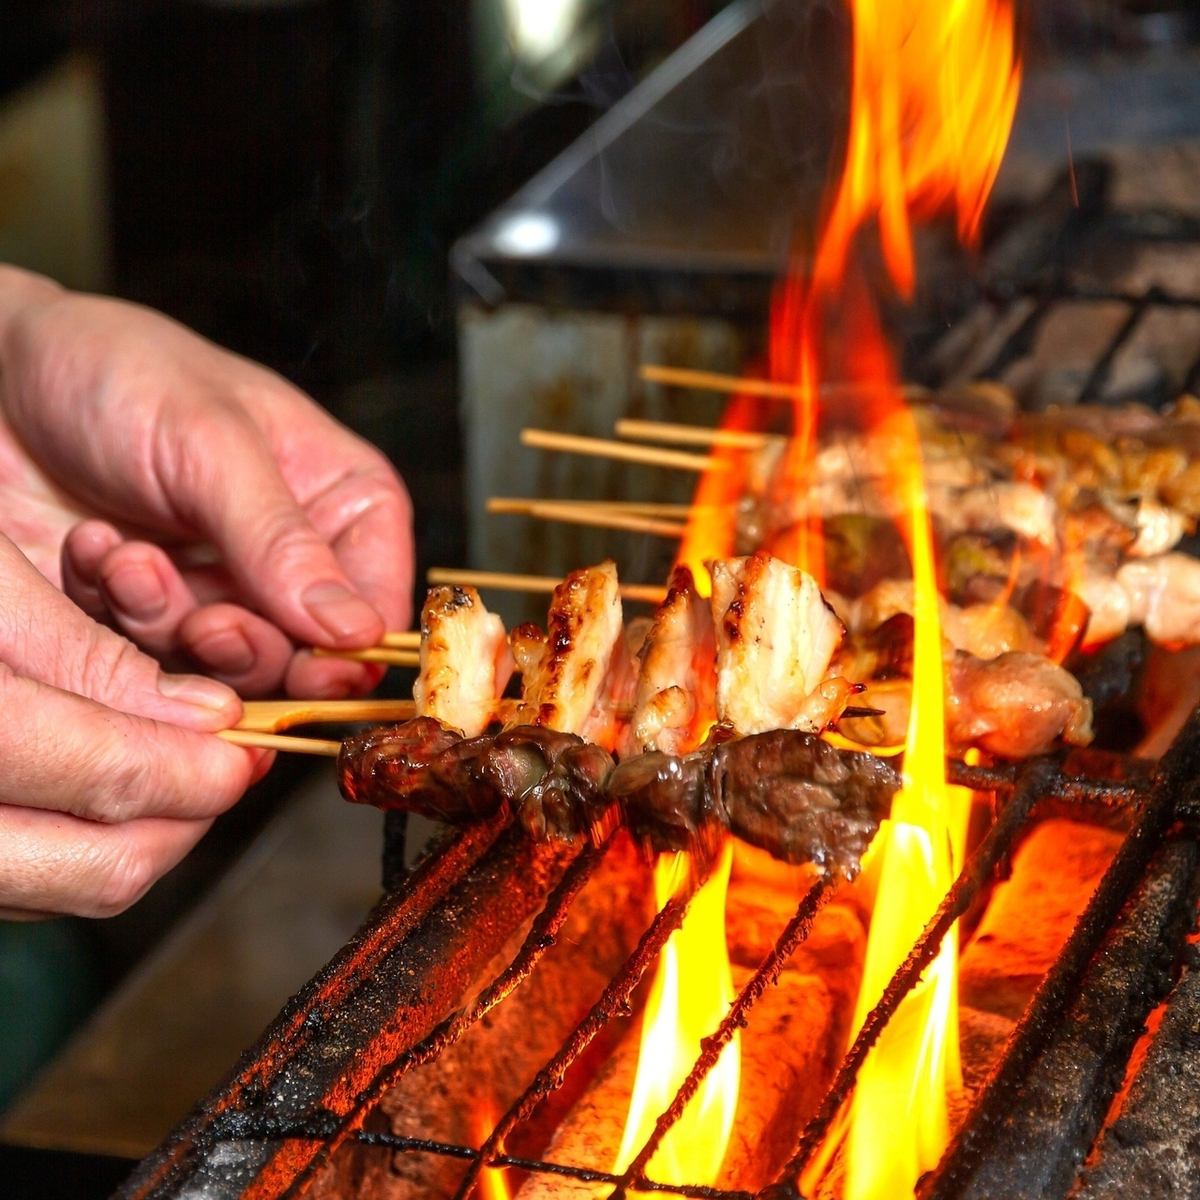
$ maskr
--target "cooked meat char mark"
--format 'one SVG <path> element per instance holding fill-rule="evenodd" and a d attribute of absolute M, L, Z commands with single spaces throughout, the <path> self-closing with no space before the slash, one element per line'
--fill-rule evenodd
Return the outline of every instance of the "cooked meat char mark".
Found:
<path fill-rule="evenodd" d="M 687 849 L 703 839 L 706 829 L 724 826 L 744 840 L 791 864 L 812 863 L 848 879 L 856 874 L 864 852 L 888 813 L 900 780 L 889 761 L 866 753 L 841 751 L 814 735 L 798 731 L 778 730 L 727 741 L 683 757 L 651 752 L 618 765 L 608 783 L 608 795 L 620 802 L 633 836 L 654 849 Z"/>
<path fill-rule="evenodd" d="M 372 729 L 344 741 L 338 760 L 339 785 L 346 799 L 386 809 L 399 809 L 454 824 L 489 818 L 509 801 L 522 824 L 534 838 L 576 835 L 601 823 L 608 802 L 603 787 L 615 764 L 605 750 L 575 735 L 530 725 L 470 739 L 430 718 L 420 717 L 402 724 Z"/>
<path fill-rule="evenodd" d="M 573 735 L 532 727 L 515 728 L 492 737 L 465 739 L 425 717 L 401 725 L 369 731 L 345 742 L 338 762 L 342 793 L 352 801 L 413 812 L 454 823 L 487 818 L 509 802 L 524 828 L 535 838 L 596 835 L 620 815 L 640 841 L 653 850 L 693 849 L 723 827 L 788 863 L 813 863 L 848 878 L 856 873 L 862 854 L 888 811 L 900 778 L 888 762 L 868 754 L 841 751 L 808 733 L 783 729 L 737 739 L 720 727 L 704 748 L 681 757 L 654 751 L 628 759 L 616 768 L 606 751 Z"/>

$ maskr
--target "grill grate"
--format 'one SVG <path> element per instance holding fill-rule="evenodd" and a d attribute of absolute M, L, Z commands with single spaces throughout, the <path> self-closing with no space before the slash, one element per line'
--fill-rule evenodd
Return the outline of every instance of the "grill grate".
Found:
<path fill-rule="evenodd" d="M 366 1113 L 402 1074 L 435 1058 L 530 975 L 562 926 L 568 908 L 607 851 L 602 847 L 581 849 L 565 864 L 517 954 L 470 1008 L 443 1019 L 429 1032 L 382 1056 L 392 1013 L 379 1014 L 359 991 L 346 989 L 340 1008 L 366 1019 L 358 1052 L 372 1058 L 374 1068 L 348 1093 L 339 1063 L 325 1071 L 302 1117 L 288 1120 L 286 1078 L 291 1060 L 271 1061 L 287 1043 L 272 1030 L 244 1073 L 218 1092 L 167 1146 L 143 1165 L 121 1194 L 131 1200 L 157 1200 L 185 1194 L 188 1179 L 225 1180 L 211 1195 L 295 1196 L 338 1146 L 350 1139 L 388 1153 L 434 1153 L 467 1163 L 459 1195 L 466 1195 L 486 1165 L 555 1174 L 611 1187 L 610 1196 L 623 1197 L 630 1189 L 692 1197 L 750 1200 L 749 1193 L 712 1187 L 661 1184 L 642 1174 L 659 1141 L 715 1062 L 723 1046 L 804 939 L 820 906 L 836 888 L 822 879 L 809 890 L 766 958 L 745 985 L 647 1142 L 624 1175 L 504 1154 L 503 1144 L 549 1092 L 608 1021 L 626 1010 L 634 989 L 686 912 L 687 897 L 674 899 L 658 913 L 592 1009 L 538 1073 L 480 1147 L 363 1130 Z M 974 1131 L 987 1127 L 987 1113 L 1001 1113 L 1072 996 L 1080 975 L 1143 876 L 1148 861 L 1177 815 L 1177 801 L 1194 808 L 1192 780 L 1200 773 L 1200 714 L 1189 723 L 1159 770 L 1150 775 L 1129 763 L 1126 780 L 1073 774 L 1070 757 L 1043 758 L 1002 769 L 951 764 L 954 781 L 995 791 L 1004 798 L 997 817 L 855 1039 L 781 1178 L 763 1197 L 797 1196 L 792 1182 L 824 1138 L 850 1091 L 868 1049 L 930 961 L 951 923 L 965 913 L 1042 806 L 1085 816 L 1097 813 L 1111 824 L 1114 812 L 1134 816 L 1132 828 L 1054 968 L 1043 983 L 964 1134 L 953 1146 L 931 1196 L 958 1195 L 957 1162 L 977 1160 Z M 371 945 L 382 928 L 399 929 L 422 907 L 431 913 L 429 890 L 446 896 L 478 885 L 481 876 L 497 879 L 490 860 L 501 859 L 501 875 L 514 870 L 512 837 L 502 836 L 478 859 L 463 844 L 480 834 L 463 835 L 385 904 L 362 940 Z M 296 1034 L 310 1032 L 302 1057 L 310 1065 L 322 1062 L 329 1041 L 320 999 L 362 969 L 352 952 L 330 965 L 281 1020 Z M 255 1164 L 249 1179 L 227 1179 L 230 1153 Z M 1087 755 L 1109 772 L 1125 763 L 1118 756 Z M 410 924 L 411 934 L 400 941 L 400 953 L 409 953 L 424 930 Z M 446 860 L 457 859 L 459 879 L 446 880 Z M 1130 986 L 1147 995 L 1139 977 Z"/>

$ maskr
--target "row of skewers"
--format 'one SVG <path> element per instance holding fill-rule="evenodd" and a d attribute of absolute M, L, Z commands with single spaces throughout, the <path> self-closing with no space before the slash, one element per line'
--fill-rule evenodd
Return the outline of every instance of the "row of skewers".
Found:
<path fill-rule="evenodd" d="M 597 835 L 620 819 L 653 849 L 680 848 L 725 827 L 788 861 L 814 861 L 849 874 L 886 811 L 899 777 L 880 754 L 903 739 L 911 674 L 912 589 L 884 478 L 896 451 L 881 434 L 836 434 L 816 449 L 811 485 L 800 501 L 779 483 L 790 443 L 781 435 L 626 422 L 618 433 L 705 446 L 711 455 L 526 430 L 526 443 L 569 452 L 614 454 L 677 469 L 736 471 L 735 545 L 750 552 L 710 563 L 712 596 L 703 598 L 687 568 L 676 568 L 666 589 L 621 583 L 611 562 L 573 572 L 561 581 L 483 573 L 437 573 L 417 632 L 396 634 L 361 658 L 419 667 L 409 723 L 360 734 L 339 747 L 339 781 L 348 798 L 463 822 L 509 806 L 533 836 Z M 1075 677 L 1055 661 L 1140 623 L 1151 639 L 1174 645 L 1200 643 L 1200 562 L 1176 550 L 1200 511 L 1200 422 L 1187 404 L 1166 417 L 1130 410 L 1081 410 L 1019 419 L 998 390 L 984 388 L 949 397 L 916 394 L 928 488 L 946 579 L 943 614 L 949 743 L 1018 758 L 1091 739 L 1091 705 Z M 681 537 L 696 508 L 632 502 L 495 500 L 492 510 Z M 528 624 L 507 632 L 472 585 L 554 588 L 545 631 Z M 768 551 L 784 548 L 793 525 L 820 516 L 829 590 Z M 621 599 L 657 602 L 653 616 L 625 621 Z"/>

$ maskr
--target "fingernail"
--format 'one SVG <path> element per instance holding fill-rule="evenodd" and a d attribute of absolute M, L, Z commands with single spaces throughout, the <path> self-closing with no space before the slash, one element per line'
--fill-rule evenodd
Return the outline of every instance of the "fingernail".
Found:
<path fill-rule="evenodd" d="M 255 665 L 257 658 L 254 648 L 239 629 L 231 628 L 218 631 L 201 639 L 190 646 L 190 652 L 207 666 L 224 674 L 239 675 L 250 671 Z"/>
<path fill-rule="evenodd" d="M 161 616 L 167 607 L 167 597 L 158 574 L 149 565 L 133 564 L 122 568 L 102 580 L 104 589 L 122 612 L 138 620 L 149 621 Z"/>
<path fill-rule="evenodd" d="M 159 678 L 158 689 L 162 697 L 217 712 L 225 712 L 237 703 L 236 694 L 226 686 L 214 680 L 195 675 L 164 675 Z"/>
<path fill-rule="evenodd" d="M 301 597 L 303 603 L 314 619 L 336 640 L 354 640 L 367 635 L 380 627 L 380 617 L 368 604 L 341 584 L 327 582 L 310 586 Z"/>

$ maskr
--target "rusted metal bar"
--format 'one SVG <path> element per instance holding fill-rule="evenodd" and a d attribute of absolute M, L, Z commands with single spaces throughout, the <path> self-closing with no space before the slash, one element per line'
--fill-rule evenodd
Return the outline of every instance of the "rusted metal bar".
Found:
<path fill-rule="evenodd" d="M 699 1056 L 668 1107 L 659 1117 L 649 1138 L 630 1163 L 611 1194 L 611 1200 L 624 1200 L 631 1185 L 640 1191 L 646 1188 L 645 1170 L 666 1133 L 681 1117 L 685 1108 L 716 1064 L 723 1050 L 738 1029 L 745 1027 L 750 1011 L 768 987 L 776 982 L 786 962 L 808 935 L 817 914 L 833 885 L 831 878 L 823 877 L 810 888 L 767 956 L 748 981 L 713 1034 L 703 1039 Z"/>
<path fill-rule="evenodd" d="M 506 1112 L 480 1150 L 480 1156 L 466 1172 L 454 1200 L 466 1200 L 474 1188 L 484 1166 L 493 1165 L 495 1157 L 511 1132 L 531 1115 L 543 1098 L 561 1085 L 566 1072 L 607 1023 L 626 1008 L 641 978 L 682 921 L 691 898 L 690 894 L 672 898 L 656 915 L 629 956 L 594 1005 L 552 1058 L 543 1067 Z"/>
<path fill-rule="evenodd" d="M 586 846 L 566 871 L 533 924 L 521 947 L 504 971 L 481 992 L 475 1004 L 444 1019 L 422 1040 L 380 1067 L 372 1079 L 355 1098 L 351 1109 L 322 1143 L 321 1148 L 288 1189 L 286 1197 L 297 1195 L 311 1177 L 359 1127 L 366 1113 L 398 1079 L 411 1069 L 434 1059 L 455 1043 L 469 1029 L 527 979 L 546 952 L 554 946 L 558 934 L 569 915 L 571 905 L 599 865 L 611 841 L 611 836 L 600 846 Z"/>
<path fill-rule="evenodd" d="M 863 1061 L 902 1001 L 934 959 L 953 922 L 966 912 L 1009 848 L 1042 794 L 1051 788 L 1057 770 L 1052 760 L 1036 760 L 1019 773 L 1013 795 L 964 867 L 910 953 L 887 985 L 878 1004 L 866 1017 L 819 1108 L 802 1133 L 797 1150 L 764 1196 L 774 1200 L 795 1200 L 800 1196 L 799 1177 L 808 1161 L 824 1141 L 837 1114 L 852 1089 Z"/>
<path fill-rule="evenodd" d="M 342 1121 L 383 1062 L 399 1056 L 445 1017 L 486 963 L 539 907 L 577 853 L 576 847 L 533 843 L 522 831 L 498 821 L 468 830 L 412 876 L 402 891 L 387 898 L 361 932 L 288 1007 L 228 1083 L 218 1088 L 160 1149 L 148 1157 L 118 1194 L 121 1200 L 149 1200 L 201 1191 L 207 1200 L 280 1198 L 320 1149 L 320 1141 L 289 1140 L 270 1133 L 282 1126 L 302 1126 L 316 1114 Z"/>
<path fill-rule="evenodd" d="M 922 1190 L 923 1200 L 947 1200 L 965 1195 L 1010 1107 L 1014 1105 L 1038 1055 L 1043 1053 L 1074 994 L 1085 967 L 1141 876 L 1180 807 L 1188 805 L 1195 792 L 1200 761 L 1200 712 L 1194 713 L 1161 764 L 1150 801 L 1118 851 L 1055 964 L 1042 983 L 1016 1029 L 1002 1062 L 977 1098 L 972 1113 L 949 1146 L 938 1169 Z"/>
<path fill-rule="evenodd" d="M 1194 842 L 1174 839 L 1157 854 L 1147 874 L 1082 975 L 1073 1001 L 1061 1016 L 1053 1014 L 1051 1028 L 1031 1030 L 1044 1044 L 1020 1082 L 1020 1103 L 1012 1103 L 1012 1093 L 1000 1088 L 970 1116 L 971 1135 L 956 1144 L 918 1193 L 925 1200 L 1026 1200 L 1065 1195 L 1122 1079 L 1127 1059 L 1152 1007 L 1168 989 L 1185 928 L 1191 924 L 1197 854 Z M 1015 1037 L 1026 1036 L 1027 1025 Z"/>
<path fill-rule="evenodd" d="M 598 1185 L 619 1183 L 619 1177 L 609 1171 L 498 1153 L 491 1161 L 490 1166 L 559 1176 Z M 407 1153 L 432 1153 L 474 1161 L 479 1159 L 482 1150 L 456 1144 L 385 1133 L 361 1132 L 356 1135 L 359 1143 L 382 1147 L 394 1152 Z M 673 1185 L 647 1181 L 641 1186 L 643 1191 L 680 1196 L 694 1200 L 755 1200 L 753 1193 L 710 1186 L 681 1184 Z"/>
<path fill-rule="evenodd" d="M 1166 1200 L 1187 1195 L 1195 1190 L 1197 1148 L 1200 1144 L 1200 1055 L 1195 1052 L 1200 1023 L 1200 963 L 1193 961 L 1168 999 L 1164 1017 L 1118 1115 L 1105 1132 L 1090 1165 L 1086 1169 L 1072 1200 Z"/>

